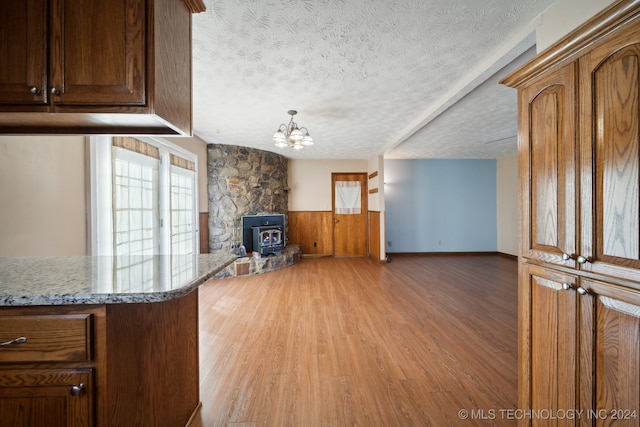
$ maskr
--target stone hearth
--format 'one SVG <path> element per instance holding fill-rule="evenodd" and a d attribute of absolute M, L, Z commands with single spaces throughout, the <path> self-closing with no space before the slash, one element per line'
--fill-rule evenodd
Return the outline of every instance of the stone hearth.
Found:
<path fill-rule="evenodd" d="M 266 273 L 288 267 L 301 260 L 300 246 L 293 244 L 286 246 L 280 255 L 269 255 L 258 258 L 250 256 L 239 258 L 224 269 L 217 273 L 214 277 L 219 279 L 232 277 L 252 275 Z"/>

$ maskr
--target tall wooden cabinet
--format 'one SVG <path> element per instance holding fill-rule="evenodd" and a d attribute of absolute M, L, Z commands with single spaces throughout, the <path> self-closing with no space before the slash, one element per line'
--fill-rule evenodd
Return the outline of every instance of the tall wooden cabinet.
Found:
<path fill-rule="evenodd" d="M 640 1 L 618 1 L 501 82 L 518 89 L 519 121 L 519 156 L 521 199 L 521 229 L 519 295 L 519 407 L 529 415 L 520 420 L 521 425 L 640 425 L 640 11 Z M 561 416 L 572 410 L 575 417 Z M 544 414 L 557 415 L 552 420 Z"/>
<path fill-rule="evenodd" d="M 108 133 L 147 134 L 191 134 L 191 12 L 183 0 L 3 0 L 0 4 L 0 49 L 3 59 L 0 63 L 0 133 L 78 133 L 85 134 Z"/>

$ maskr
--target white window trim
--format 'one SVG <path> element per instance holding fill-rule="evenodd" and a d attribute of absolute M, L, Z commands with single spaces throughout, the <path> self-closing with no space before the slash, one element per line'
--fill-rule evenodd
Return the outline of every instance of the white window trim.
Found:
<path fill-rule="evenodd" d="M 169 165 L 169 169 L 170 175 L 179 175 L 190 179 L 193 178 L 192 196 L 195 197 L 197 189 L 197 175 L 194 171 L 187 169 L 174 165 Z M 197 212 L 194 212 L 193 205 L 191 211 L 191 212 L 197 216 L 191 218 L 194 230 L 198 230 L 198 223 Z M 199 246 L 199 240 L 197 241 L 193 240 L 192 245 L 193 243 L 192 252 L 197 254 L 197 249 L 195 246 Z M 173 247 L 172 235 L 172 231 L 171 227 L 167 227 L 170 241 L 169 244 Z M 174 226 L 173 222 L 171 225 Z M 171 203 L 171 200 L 168 201 Z"/>
<path fill-rule="evenodd" d="M 111 135 L 98 135 L 89 137 L 90 184 L 91 188 L 90 219 L 91 255 L 113 255 L 113 237 L 112 168 Z M 171 249 L 170 210 L 170 154 L 174 154 L 192 162 L 195 166 L 193 219 L 194 223 L 194 246 L 193 253 L 198 254 L 199 250 L 198 185 L 198 168 L 197 155 L 164 139 L 155 137 L 141 137 L 137 139 L 158 147 L 160 154 L 159 184 L 160 188 L 160 254 L 170 254 Z"/>

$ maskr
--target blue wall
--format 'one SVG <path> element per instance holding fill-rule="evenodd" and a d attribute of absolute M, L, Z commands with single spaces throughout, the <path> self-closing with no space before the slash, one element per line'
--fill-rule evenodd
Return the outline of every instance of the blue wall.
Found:
<path fill-rule="evenodd" d="M 384 167 L 387 252 L 458 252 L 497 251 L 496 159 L 467 160 L 429 159 L 427 160 L 385 160 Z"/>

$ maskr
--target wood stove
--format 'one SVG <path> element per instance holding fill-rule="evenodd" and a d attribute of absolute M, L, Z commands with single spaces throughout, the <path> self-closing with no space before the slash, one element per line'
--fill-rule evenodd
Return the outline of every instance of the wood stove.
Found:
<path fill-rule="evenodd" d="M 285 226 L 285 214 L 263 214 L 261 215 L 246 215 L 241 217 L 241 229 L 242 243 L 245 247 L 247 254 L 258 253 L 262 255 L 273 253 L 278 254 L 283 250 L 286 245 Z M 262 240 L 259 235 L 261 231 L 274 229 L 279 230 L 279 234 L 275 233 L 271 233 L 268 240 L 264 234 Z M 257 231 L 258 235 L 257 237 L 254 231 L 257 228 L 262 229 Z"/>
<path fill-rule="evenodd" d="M 258 252 L 261 256 L 273 253 L 277 255 L 280 254 L 284 247 L 284 227 L 281 225 L 265 225 L 263 226 L 257 226 L 251 227 L 253 239 L 253 251 Z"/>

